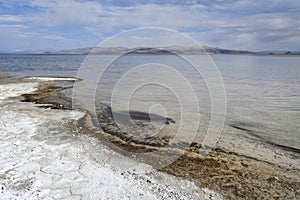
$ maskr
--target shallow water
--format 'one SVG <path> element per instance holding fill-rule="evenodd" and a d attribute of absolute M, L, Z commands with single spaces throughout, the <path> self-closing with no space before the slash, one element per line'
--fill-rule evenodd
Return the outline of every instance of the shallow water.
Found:
<path fill-rule="evenodd" d="M 36 80 L 24 81 L 26 82 L 0 83 L 0 94 L 6 94 L 0 98 L 0 177 L 1 199 L 49 199 L 49 197 L 59 199 L 141 199 L 141 196 L 146 199 L 213 199 L 222 199 L 220 195 L 206 188 L 199 188 L 192 182 L 155 171 L 151 166 L 140 163 L 125 157 L 100 144 L 97 139 L 80 133 L 76 130 L 70 128 L 70 123 L 83 117 L 86 113 L 74 110 L 42 109 L 33 103 L 20 101 L 20 94 L 35 92 L 41 83 Z"/>
<path fill-rule="evenodd" d="M 300 148 L 300 135 L 299 131 L 300 111 L 300 57 L 266 56 L 215 55 L 211 57 L 220 71 L 226 91 L 227 102 L 226 126 L 234 125 L 244 129 L 248 129 L 258 135 L 258 139 L 269 141 L 281 145 Z M 204 78 L 197 74 L 191 65 L 187 62 L 174 55 L 129 55 L 119 58 L 109 66 L 100 79 L 96 92 L 91 89 L 84 92 L 83 98 L 92 98 L 95 92 L 97 102 L 110 104 L 112 90 L 117 82 L 127 72 L 137 66 L 150 63 L 154 67 L 159 63 L 173 67 L 189 81 L 200 103 L 200 124 L 199 129 L 203 131 L 207 130 L 211 112 L 210 97 Z M 13 55 L 1 54 L 0 59 L 0 74 L 19 77 L 30 76 L 75 76 L 85 57 L 84 55 Z M 182 103 L 187 106 L 193 104 L 187 96 L 184 102 L 178 102 L 177 96 L 170 90 L 155 84 L 149 84 L 139 88 L 130 98 L 130 110 L 146 112 L 151 108 L 153 113 L 170 117 L 177 122 L 181 120 L 180 107 Z M 149 65 L 145 73 L 130 73 L 130 84 L 121 86 L 124 92 L 119 92 L 114 102 L 117 109 L 119 100 L 126 100 L 126 90 L 130 89 L 132 85 L 137 84 L 151 76 L 159 76 L 159 71 L 153 72 Z M 114 56 L 112 55 L 93 55 L 89 64 L 93 72 L 108 67 L 103 65 Z M 201 56 L 189 55 L 187 59 L 202 61 Z M 185 94 L 184 88 L 177 87 L 176 78 L 174 78 L 176 87 L 181 94 Z M 99 79 L 98 73 L 87 76 L 92 79 Z M 190 113 L 196 112 L 191 105 Z M 172 76 L 165 79 L 172 80 Z"/>

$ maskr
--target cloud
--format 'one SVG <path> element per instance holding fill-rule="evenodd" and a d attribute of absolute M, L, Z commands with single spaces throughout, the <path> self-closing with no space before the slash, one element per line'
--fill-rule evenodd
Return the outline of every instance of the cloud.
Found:
<path fill-rule="evenodd" d="M 210 15 L 206 21 L 209 28 L 207 32 L 189 32 L 190 35 L 198 40 L 210 45 L 228 48 L 251 50 L 258 50 L 256 51 L 265 50 L 299 50 L 300 38 L 299 32 L 300 28 L 300 12 L 293 10 L 286 11 L 286 8 L 280 11 L 276 10 L 273 12 L 258 12 L 254 9 L 251 13 L 237 17 L 232 17 L 227 12 L 222 14 L 219 11 L 217 15 L 222 15 L 222 18 L 220 17 Z M 241 8 L 236 6 L 236 8 L 228 6 L 228 9 L 232 9 Z M 263 8 L 267 10 L 271 8 Z M 203 24 L 199 26 L 205 25 Z"/>
<path fill-rule="evenodd" d="M 22 31 L 26 28 L 26 26 L 20 25 L 13 25 L 1 24 L 0 27 L 0 36 L 1 46 L 0 51 L 7 50 L 26 50 L 31 49 L 29 50 L 45 49 L 42 47 L 46 47 L 48 49 L 52 49 L 63 48 L 62 41 L 65 45 L 67 40 L 67 39 L 60 36 L 47 34 L 43 34 L 34 32 L 26 32 Z"/>
<path fill-rule="evenodd" d="M 71 25 L 92 24 L 98 22 L 102 15 L 106 15 L 107 13 L 100 3 L 94 2 L 81 2 L 72 0 L 68 0 L 60 1 L 59 0 L 53 1 L 47 0 L 43 1 L 37 0 L 31 0 L 31 6 L 37 7 L 41 9 L 41 12 L 34 15 L 27 19 L 40 25 L 49 26 L 58 26 L 63 25 L 61 26 Z"/>
<path fill-rule="evenodd" d="M 48 40 L 47 35 L 51 38 L 59 40 L 68 48 L 75 45 L 72 43 L 66 43 L 67 40 L 82 45 L 95 45 L 102 40 L 119 32 L 133 28 L 146 27 L 161 27 L 173 29 L 186 33 L 196 39 L 199 43 L 214 46 L 218 46 L 227 48 L 257 50 L 273 49 L 288 50 L 300 50 L 300 37 L 299 39 L 300 22 L 296 19 L 300 19 L 300 2 L 296 0 L 292 0 L 282 1 L 278 0 L 262 1 L 245 0 L 237 1 L 215 1 L 201 0 L 181 1 L 177 0 L 161 1 L 114 1 L 106 0 L 102 1 L 58 0 L 30 0 L 26 2 L 17 0 L 13 1 L 4 1 L 0 0 L 0 3 L 11 11 L 15 8 L 15 13 L 23 13 L 19 14 L 6 13 L 0 16 L 0 24 L 5 25 L 14 25 L 17 32 L 21 35 L 36 33 L 39 40 Z M 151 34 L 148 39 L 151 40 Z M 16 2 L 19 2 L 18 7 Z M 10 27 L 12 32 L 13 27 Z"/>
<path fill-rule="evenodd" d="M 229 4 L 225 1 L 214 4 L 211 4 L 213 8 L 225 11 L 235 11 L 239 13 L 242 12 L 245 14 L 262 13 L 270 13 L 281 11 L 286 11 L 284 12 L 295 10 L 299 10 L 300 6 L 299 1 L 297 0 L 284 0 L 286 1 L 280 0 L 259 1 L 258 0 L 254 1 L 248 0 L 240 0 L 238 1 L 229 1 Z"/>
<path fill-rule="evenodd" d="M 6 24 L 0 24 L 0 27 L 2 31 L 0 31 L 1 32 L 5 31 L 10 32 L 8 31 L 13 32 L 18 31 L 23 29 L 27 27 L 26 26 L 17 24 L 18 25 Z"/>
<path fill-rule="evenodd" d="M 101 45 L 101 47 L 110 47 L 115 46 L 113 47 L 121 46 L 130 48 L 141 47 L 148 47 L 171 46 L 196 46 L 197 44 L 189 37 L 179 32 L 170 29 L 154 27 L 150 27 L 146 28 L 142 28 L 134 29 L 127 31 L 125 31 L 104 41 Z"/>
<path fill-rule="evenodd" d="M 33 0 L 30 5 L 42 8 L 41 12 L 27 18 L 27 20 L 31 21 L 38 25 L 50 27 L 57 26 L 86 26 L 84 27 L 93 26 L 102 27 L 102 31 L 109 31 L 115 28 L 123 29 L 129 26 L 133 27 L 148 26 L 159 26 L 177 29 L 178 28 L 188 26 L 192 26 L 194 18 L 196 20 L 195 12 L 204 8 L 200 5 L 187 8 L 183 8 L 177 5 L 168 5 L 164 6 L 153 4 L 137 5 L 125 7 L 115 6 L 111 6 L 103 7 L 100 3 L 94 2 L 79 2 L 74 0 L 58 1 L 51 1 L 47 0 L 43 1 Z"/>
<path fill-rule="evenodd" d="M 22 16 L 14 15 L 0 15 L 0 23 L 15 23 L 13 22 L 18 23 L 23 22 L 23 20 Z"/>

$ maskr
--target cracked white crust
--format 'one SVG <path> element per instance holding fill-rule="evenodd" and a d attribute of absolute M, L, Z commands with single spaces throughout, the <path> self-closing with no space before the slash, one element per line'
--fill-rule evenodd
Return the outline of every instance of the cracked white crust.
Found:
<path fill-rule="evenodd" d="M 0 85 L 0 93 L 3 94 L 9 90 L 13 92 L 0 100 L 0 199 L 7 199 L 129 199 L 221 199 L 219 195 L 207 189 L 198 188 L 194 183 L 158 172 L 147 165 L 133 161 L 118 154 L 100 144 L 95 138 L 82 135 L 76 135 L 68 126 L 69 121 L 83 117 L 84 113 L 77 111 L 56 110 L 36 108 L 32 103 L 21 102 L 16 99 L 6 99 L 11 96 L 15 97 L 23 93 L 33 92 L 38 84 L 32 81 L 25 88 L 24 83 Z"/>

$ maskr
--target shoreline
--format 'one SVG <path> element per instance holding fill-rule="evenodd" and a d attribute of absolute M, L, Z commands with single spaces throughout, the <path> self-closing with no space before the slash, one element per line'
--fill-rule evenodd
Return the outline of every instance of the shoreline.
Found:
<path fill-rule="evenodd" d="M 262 160 L 236 152 L 226 150 L 218 147 L 204 158 L 200 158 L 198 153 L 197 148 L 181 149 L 173 149 L 175 154 L 178 150 L 180 154 L 185 153 L 179 159 L 170 165 L 159 170 L 180 177 L 192 180 L 200 187 L 204 186 L 219 192 L 227 198 L 246 198 L 253 197 L 260 198 L 267 195 L 264 193 L 269 190 L 269 197 L 276 197 L 275 193 L 280 190 L 282 194 L 276 194 L 280 199 L 289 195 L 296 195 L 295 197 L 300 197 L 300 192 L 296 189 L 300 187 L 300 177 L 299 179 L 300 170 L 296 169 L 289 169 L 271 162 Z M 125 141 L 116 136 L 100 130 L 93 122 L 92 118 L 88 113 L 85 116 L 77 121 L 75 125 L 78 130 L 82 130 L 82 134 L 87 134 L 97 138 L 101 142 L 118 152 L 126 156 L 131 156 L 128 152 L 145 152 L 158 150 L 162 148 L 149 145 L 137 144 L 131 141 Z M 134 157 L 140 162 L 144 162 L 155 167 L 152 158 L 148 159 Z M 55 106 L 56 109 L 66 109 L 59 106 Z M 60 93 L 61 89 L 57 89 L 56 93 Z M 294 194 L 290 193 L 294 190 Z M 59 103 L 57 105 L 63 105 Z M 160 159 L 164 159 L 162 156 Z M 169 151 L 170 149 L 165 150 Z"/>
<path fill-rule="evenodd" d="M 164 172 L 193 181 L 200 187 L 206 187 L 220 193 L 226 198 L 260 198 L 264 197 L 277 198 L 300 197 L 300 192 L 298 188 L 300 188 L 300 170 L 286 168 L 268 161 L 252 158 L 244 154 L 217 147 L 204 158 L 199 158 L 199 153 L 195 147 L 187 149 L 173 149 L 174 153 L 182 154 L 179 159 L 167 167 L 160 169 L 160 171 Z M 125 141 L 118 137 L 102 131 L 95 125 L 91 116 L 86 113 L 85 116 L 69 124 L 69 128 L 80 131 L 79 135 L 90 135 L 95 138 L 101 143 L 119 153 L 132 159 L 131 152 L 146 152 L 161 149 L 160 147 L 146 145 Z M 71 110 L 70 104 L 71 102 L 61 95 L 59 91 L 66 89 L 62 87 L 53 87 L 54 84 L 43 84 L 35 94 L 27 94 L 23 96 L 27 102 L 34 102 L 42 106 L 36 105 L 39 107 L 63 110 Z M 135 160 L 149 164 L 155 168 L 152 158 L 148 160 L 143 157 L 139 158 L 135 157 Z M 158 159 L 167 159 L 162 156 Z M 167 152 L 171 149 L 165 149 Z"/>
<path fill-rule="evenodd" d="M 259 132 L 256 132 L 252 130 L 238 126 L 239 125 L 230 125 L 231 127 L 247 132 L 252 135 L 260 139 L 264 142 L 271 145 L 275 146 L 282 149 L 286 151 L 294 152 L 295 153 L 300 154 L 300 149 L 296 148 L 283 145 L 279 144 L 269 141 L 266 140 L 259 136 Z"/>
<path fill-rule="evenodd" d="M 3 199 L 41 199 L 45 198 L 82 199 L 138 199 L 142 198 L 151 199 L 221 199 L 220 195 L 206 188 L 199 188 L 192 182 L 154 170 L 150 165 L 146 165 L 127 158 L 113 151 L 99 142 L 96 138 L 83 134 L 78 134 L 77 129 L 72 129 L 72 124 L 84 117 L 85 112 L 74 110 L 66 109 L 61 106 L 51 106 L 45 103 L 45 94 L 52 95 L 56 93 L 51 88 L 57 81 L 41 81 L 21 79 L 11 79 L 5 82 L 2 78 L 0 82 L 0 92 L 8 94 L 0 100 L 0 112 L 1 116 L 0 125 L 0 142 L 1 146 L 0 155 L 0 194 Z M 24 93 L 31 94 L 37 98 L 40 94 L 42 104 L 31 102 L 24 102 Z"/>
<path fill-rule="evenodd" d="M 169 165 L 159 170 L 185 179 L 194 181 L 199 187 L 206 187 L 220 193 L 225 199 L 240 198 L 256 199 L 265 197 L 282 199 L 285 198 L 296 198 L 300 197 L 300 191 L 296 191 L 300 187 L 299 170 L 293 170 L 285 169 L 272 163 L 257 159 L 233 152 L 229 152 L 222 149 L 216 148 L 204 158 L 199 157 L 199 153 L 196 148 L 191 148 L 187 150 L 177 149 L 172 149 L 173 153 L 177 153 L 181 155 L 178 160 Z M 152 159 L 164 159 L 164 154 L 161 158 L 153 157 L 148 158 L 133 156 L 127 152 L 140 153 L 145 153 L 149 151 L 161 150 L 160 147 L 151 146 L 129 143 L 117 137 L 101 131 L 93 124 L 90 116 L 88 115 L 76 122 L 77 128 L 82 126 L 82 134 L 89 134 L 97 138 L 103 142 L 104 138 L 104 144 L 121 154 L 128 157 L 133 158 L 138 161 L 157 167 Z M 165 149 L 166 155 L 170 153 L 170 149 Z M 274 195 L 280 191 L 280 194 Z M 295 193 L 290 193 L 294 191 Z"/>

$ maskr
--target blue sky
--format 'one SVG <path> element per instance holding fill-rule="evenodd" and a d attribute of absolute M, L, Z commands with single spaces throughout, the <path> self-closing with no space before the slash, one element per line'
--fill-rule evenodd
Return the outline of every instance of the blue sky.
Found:
<path fill-rule="evenodd" d="M 160 27 L 173 29 L 192 37 L 202 45 L 235 49 L 253 50 L 257 51 L 266 50 L 287 50 L 300 51 L 300 0 L 240 0 L 236 1 L 228 0 L 189 0 L 185 1 L 177 0 L 169 0 L 165 1 L 151 0 L 132 1 L 118 0 L 87 1 L 79 0 L 0 0 L 0 51 L 15 50 L 39 50 L 68 49 L 95 46 L 108 37 L 129 29 L 145 27 Z"/>

